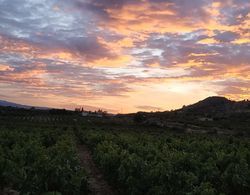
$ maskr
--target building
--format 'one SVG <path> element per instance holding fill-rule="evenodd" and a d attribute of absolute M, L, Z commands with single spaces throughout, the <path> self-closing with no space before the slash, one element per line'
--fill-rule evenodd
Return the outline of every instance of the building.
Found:
<path fill-rule="evenodd" d="M 84 117 L 89 116 L 89 113 L 85 111 L 84 111 L 80 114 Z"/>

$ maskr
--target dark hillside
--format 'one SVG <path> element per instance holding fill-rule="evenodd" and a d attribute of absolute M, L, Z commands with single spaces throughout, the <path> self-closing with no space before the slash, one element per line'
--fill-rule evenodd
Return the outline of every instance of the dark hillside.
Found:
<path fill-rule="evenodd" d="M 248 101 L 242 101 L 238 102 L 230 100 L 224 97 L 221 97 L 216 96 L 212 97 L 209 97 L 205 99 L 194 104 L 188 106 L 184 106 L 180 111 L 187 112 L 191 112 L 195 114 L 201 114 L 224 113 L 243 112 L 249 110 L 250 106 L 250 102 Z"/>

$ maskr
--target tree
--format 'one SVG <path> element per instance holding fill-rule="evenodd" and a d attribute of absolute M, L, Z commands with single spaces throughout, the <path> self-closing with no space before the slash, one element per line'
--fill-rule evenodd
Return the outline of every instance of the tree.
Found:
<path fill-rule="evenodd" d="M 135 114 L 133 119 L 135 123 L 141 123 L 146 120 L 146 116 L 141 112 L 139 112 Z"/>

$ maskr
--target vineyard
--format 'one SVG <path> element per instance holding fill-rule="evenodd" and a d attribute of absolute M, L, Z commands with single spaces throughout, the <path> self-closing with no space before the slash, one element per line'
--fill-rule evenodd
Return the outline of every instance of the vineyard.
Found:
<path fill-rule="evenodd" d="M 30 112 L 24 111 L 14 112 L 6 112 L 0 116 L 0 193 L 8 188 L 20 194 L 54 194 L 58 195 L 79 194 L 94 194 L 91 188 L 91 182 L 96 176 L 89 169 L 94 166 L 94 169 L 98 168 L 98 177 L 102 173 L 104 181 L 108 183 L 117 194 L 148 194 L 152 195 L 169 194 L 208 195 L 213 194 L 244 195 L 250 194 L 250 145 L 249 138 L 245 137 L 176 133 L 167 130 L 141 127 L 134 129 L 130 126 L 115 124 L 114 127 L 110 124 L 100 125 L 96 119 L 86 119 L 74 114 L 62 113 Z M 84 152 L 92 159 L 94 164 L 83 163 L 78 148 L 86 148 Z"/>
<path fill-rule="evenodd" d="M 80 166 L 73 134 L 69 131 L 63 131 L 62 129 L 50 128 L 31 128 L 33 129 L 21 128 L 0 128 L 0 189 L 8 188 L 13 189 L 23 194 L 41 194 L 47 192 L 59 192 L 63 194 L 84 194 L 88 191 L 87 184 L 87 177 L 84 169 Z"/>
<path fill-rule="evenodd" d="M 122 194 L 219 194 L 250 194 L 250 142 L 247 140 L 229 137 L 221 138 L 200 136 L 174 135 L 169 134 L 163 135 L 152 135 L 127 132 L 122 133 L 102 131 L 87 131 L 82 137 L 82 141 L 92 149 L 95 161 L 104 173 L 108 181 L 119 188 Z"/>

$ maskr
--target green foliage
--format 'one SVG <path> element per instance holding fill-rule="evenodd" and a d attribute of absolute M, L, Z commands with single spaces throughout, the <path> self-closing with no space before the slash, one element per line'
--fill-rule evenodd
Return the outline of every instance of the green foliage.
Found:
<path fill-rule="evenodd" d="M 146 118 L 142 112 L 139 112 L 135 114 L 133 118 L 134 122 L 136 123 L 140 123 L 146 120 Z"/>
<path fill-rule="evenodd" d="M 35 128 L 31 131 L 24 129 L 17 128 L 12 130 L 0 129 L 0 188 L 2 189 L 7 187 L 17 191 L 23 194 L 39 194 L 47 192 L 52 192 L 49 194 L 82 194 L 87 193 L 87 178 L 84 170 L 80 167 L 80 163 L 76 151 L 75 142 L 70 132 L 65 132 L 55 129 L 44 128 L 44 129 Z"/>
<path fill-rule="evenodd" d="M 95 161 L 103 171 L 107 179 L 116 186 L 125 194 L 202 194 L 206 195 L 219 194 L 249 194 L 250 190 L 250 143 L 248 139 L 243 139 L 228 137 L 220 138 L 211 136 L 187 135 L 165 135 L 155 136 L 144 134 L 124 132 L 117 133 L 104 131 L 86 131 L 82 139 L 86 143 L 92 148 Z"/>
<path fill-rule="evenodd" d="M 40 111 L 32 110 L 19 110 L 11 109 L 8 111 L 4 109 L 0 117 L 0 193 L 3 188 L 13 189 L 23 194 L 53 194 L 57 195 L 70 194 L 88 194 L 88 189 L 86 172 L 81 168 L 76 151 L 75 138 L 79 138 L 81 142 L 87 144 L 91 150 L 95 161 L 104 174 L 107 180 L 120 190 L 121 194 L 150 194 L 154 195 L 177 194 L 198 195 L 227 194 L 231 195 L 250 194 L 250 143 L 248 138 L 223 137 L 218 135 L 206 135 L 164 134 L 149 128 L 151 135 L 147 132 L 145 126 L 139 128 L 136 134 L 136 126 L 131 127 L 126 124 L 118 124 L 111 127 L 111 123 L 102 124 L 102 119 L 93 119 L 89 121 L 73 113 Z M 232 120 L 226 121 L 222 119 L 210 123 L 225 125 L 233 123 L 238 128 L 249 129 L 248 114 L 241 115 L 242 120 L 238 121 L 239 117 L 237 113 L 237 117 L 232 116 Z M 198 122 L 191 116 L 179 115 L 180 122 Z M 136 120 L 138 124 L 144 122 L 147 117 L 141 112 Z M 104 131 L 104 129 L 116 129 L 120 131 Z M 241 126 L 239 121 L 245 121 Z M 172 119 L 176 121 L 176 115 Z"/>

